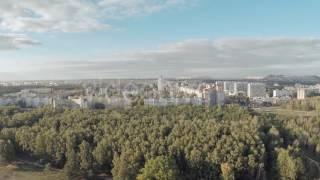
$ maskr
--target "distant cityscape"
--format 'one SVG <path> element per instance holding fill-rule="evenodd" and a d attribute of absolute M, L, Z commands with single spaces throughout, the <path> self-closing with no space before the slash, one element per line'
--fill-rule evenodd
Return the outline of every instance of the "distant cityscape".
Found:
<path fill-rule="evenodd" d="M 264 79 L 246 80 L 223 80 L 201 79 L 167 79 L 161 76 L 157 79 L 138 79 L 132 80 L 128 79 L 84 80 L 54 81 L 20 81 L 0 82 L 0 106 L 16 105 L 25 108 L 34 108 L 44 106 L 51 106 L 54 108 L 91 108 L 126 107 L 138 103 L 150 106 L 160 106 L 181 105 L 186 104 L 211 106 L 229 104 L 238 104 L 244 106 L 255 107 L 279 105 L 294 99 L 302 100 L 309 96 L 316 96 L 320 94 L 320 82 L 315 81 L 311 82 L 305 79 L 295 77 L 298 81 L 293 81 L 273 76 Z"/>

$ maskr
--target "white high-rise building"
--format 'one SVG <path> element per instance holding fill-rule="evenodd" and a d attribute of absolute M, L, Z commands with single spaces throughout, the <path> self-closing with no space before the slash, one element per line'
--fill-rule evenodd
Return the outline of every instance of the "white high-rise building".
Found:
<path fill-rule="evenodd" d="M 235 95 L 235 91 L 234 93 L 235 88 L 235 86 L 234 88 L 235 83 L 230 81 L 224 81 L 224 82 L 223 86 L 224 85 L 223 89 L 225 94 L 230 95 Z"/>
<path fill-rule="evenodd" d="M 248 83 L 246 82 L 236 82 L 235 89 L 236 95 L 240 95 L 240 94 L 245 96 L 247 95 Z"/>
<path fill-rule="evenodd" d="M 164 89 L 163 81 L 163 77 L 161 75 L 158 79 L 158 91 L 163 91 Z"/>
<path fill-rule="evenodd" d="M 247 91 L 247 95 L 249 98 L 262 97 L 266 97 L 266 85 L 262 83 L 250 83 L 249 82 Z"/>
<path fill-rule="evenodd" d="M 297 91 L 297 98 L 298 100 L 302 100 L 305 99 L 306 93 L 304 88 L 298 88 Z"/>
<path fill-rule="evenodd" d="M 205 90 L 204 94 L 206 95 L 204 96 L 207 100 L 208 105 L 211 106 L 219 105 L 223 105 L 225 101 L 225 95 L 223 91 L 219 90 L 219 88 L 215 87 L 217 88 L 212 88 Z"/>
<path fill-rule="evenodd" d="M 224 91 L 224 86 L 225 82 L 221 81 L 216 81 L 215 83 L 216 89 L 218 89 L 220 91 Z"/>

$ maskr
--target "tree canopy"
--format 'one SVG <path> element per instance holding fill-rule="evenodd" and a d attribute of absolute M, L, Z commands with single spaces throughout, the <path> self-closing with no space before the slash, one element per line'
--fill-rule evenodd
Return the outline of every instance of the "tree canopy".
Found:
<path fill-rule="evenodd" d="M 319 177 L 320 141 L 320 116 L 308 117 L 290 115 L 258 114 L 236 105 L 231 105 L 212 107 L 187 105 L 183 106 L 153 107 L 140 104 L 126 109 L 91 110 L 87 109 L 62 109 L 58 110 L 47 107 L 27 111 L 12 107 L 0 108 L 0 153 L 1 161 L 9 161 L 22 154 L 27 154 L 39 159 L 44 159 L 53 167 L 63 169 L 72 180 L 82 177 L 95 179 L 93 175 L 106 174 L 116 179 L 191 179 L 283 179 L 287 178 L 298 179 L 314 179 Z"/>

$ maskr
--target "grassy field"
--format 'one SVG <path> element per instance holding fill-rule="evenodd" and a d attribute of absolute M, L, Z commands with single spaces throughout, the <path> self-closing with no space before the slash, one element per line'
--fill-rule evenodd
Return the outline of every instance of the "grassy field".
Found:
<path fill-rule="evenodd" d="M 1 164 L 0 167 L 0 180 L 65 180 L 66 178 L 62 170 L 44 170 L 37 167 L 29 164 L 13 163 L 11 164 Z"/>

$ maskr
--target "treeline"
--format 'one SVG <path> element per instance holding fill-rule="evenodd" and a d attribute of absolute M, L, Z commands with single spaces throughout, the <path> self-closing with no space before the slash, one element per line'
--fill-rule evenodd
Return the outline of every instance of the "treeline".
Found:
<path fill-rule="evenodd" d="M 247 110 L 238 106 L 230 105 L 223 107 L 187 106 L 157 107 L 150 107 L 138 105 L 129 109 L 87 110 L 83 109 L 73 110 L 54 110 L 50 108 L 43 108 L 25 112 L 13 107 L 9 107 L 0 109 L 0 124 L 1 130 L 0 139 L 0 161 L 10 161 L 21 155 L 32 155 L 48 166 L 64 169 L 67 176 L 71 179 L 77 179 L 81 177 L 88 179 L 95 179 L 98 174 L 106 174 L 112 176 L 114 180 L 133 179 L 146 180 L 153 179 L 158 180 L 191 179 L 221 179 L 225 180 L 240 179 L 246 180 L 255 179 L 312 179 L 319 178 L 319 171 L 317 163 L 319 159 L 320 149 L 319 141 L 320 119 L 316 117 L 307 119 L 299 117 L 282 117 L 270 114 L 254 115 Z"/>
<path fill-rule="evenodd" d="M 19 92 L 24 89 L 35 88 L 41 88 L 41 86 L 33 85 L 35 86 L 1 86 L 0 84 L 0 96 L 4 95 L 5 94 L 11 93 L 15 93 Z"/>
<path fill-rule="evenodd" d="M 282 107 L 286 109 L 292 110 L 309 111 L 320 110 L 320 98 L 318 97 L 313 97 L 311 98 L 307 98 L 303 100 L 292 100 L 287 103 L 283 104 Z"/>

